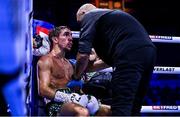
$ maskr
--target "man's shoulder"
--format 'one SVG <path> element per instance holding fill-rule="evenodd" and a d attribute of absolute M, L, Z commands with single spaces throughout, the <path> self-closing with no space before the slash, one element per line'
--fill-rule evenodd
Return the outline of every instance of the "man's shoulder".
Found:
<path fill-rule="evenodd" d="M 101 16 L 105 14 L 113 11 L 114 10 L 108 9 L 95 9 L 93 10 L 92 10 L 86 14 L 90 16 L 89 17 L 95 16 L 93 17 L 97 16 L 95 17 Z"/>
<path fill-rule="evenodd" d="M 52 59 L 52 57 L 50 53 L 46 55 L 40 57 L 40 60 L 45 61 L 47 61 L 48 59 L 48 61 Z"/>
<path fill-rule="evenodd" d="M 51 64 L 52 60 L 52 56 L 50 54 L 46 54 L 48 55 L 41 56 L 38 62 L 38 64 Z"/>
<path fill-rule="evenodd" d="M 110 12 L 112 12 L 112 10 L 108 9 L 98 9 L 100 8 L 96 9 L 90 11 L 85 14 L 83 19 L 82 22 L 87 23 L 88 21 L 90 25 L 92 25 L 92 21 L 93 22 L 99 21 L 97 20 L 101 18 L 100 17 Z"/>

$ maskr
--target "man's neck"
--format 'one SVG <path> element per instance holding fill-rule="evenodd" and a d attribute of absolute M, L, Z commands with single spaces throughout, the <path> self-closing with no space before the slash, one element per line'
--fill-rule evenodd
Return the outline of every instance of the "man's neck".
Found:
<path fill-rule="evenodd" d="M 61 49 L 58 47 L 54 47 L 51 52 L 53 56 L 60 58 L 64 58 L 65 56 L 65 52 Z"/>

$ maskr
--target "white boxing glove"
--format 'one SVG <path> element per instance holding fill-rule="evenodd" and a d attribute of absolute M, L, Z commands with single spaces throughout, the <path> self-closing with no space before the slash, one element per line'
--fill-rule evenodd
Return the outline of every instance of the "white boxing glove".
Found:
<path fill-rule="evenodd" d="M 61 91 L 58 90 L 58 92 L 57 90 L 54 98 L 54 101 L 59 102 L 65 102 L 63 103 L 73 102 L 80 105 L 84 107 L 86 107 L 87 104 L 89 100 L 88 101 L 87 95 L 80 95 L 76 93 L 70 93 L 72 94 L 65 93 Z"/>
<path fill-rule="evenodd" d="M 73 102 L 82 106 L 88 109 L 89 113 L 92 115 L 94 115 L 99 109 L 99 105 L 98 101 L 94 96 L 84 95 L 80 95 L 76 93 L 72 93 L 70 94 L 59 91 L 56 91 L 55 98 L 54 96 L 54 101 L 67 103 L 68 102 Z"/>
<path fill-rule="evenodd" d="M 86 107 L 86 106 L 88 102 L 88 100 L 87 95 L 80 95 L 76 93 L 72 93 L 71 95 L 70 93 L 70 98 L 71 102 L 72 102 L 76 103 L 84 107 Z"/>
<path fill-rule="evenodd" d="M 77 103 L 78 104 L 82 106 L 87 108 L 90 114 L 91 115 L 95 115 L 95 114 L 99 109 L 99 105 L 98 101 L 94 96 L 84 95 L 80 95 L 76 93 L 72 93 L 70 97 L 71 97 L 71 102 Z"/>
<path fill-rule="evenodd" d="M 70 98 L 70 94 L 62 92 L 62 91 L 57 90 L 55 94 L 54 101 L 59 102 L 61 102 L 66 103 L 71 101 Z"/>
<path fill-rule="evenodd" d="M 89 101 L 86 107 L 89 111 L 90 115 L 95 115 L 95 114 L 99 109 L 99 105 L 98 101 L 94 96 L 90 96 L 90 97 Z"/>

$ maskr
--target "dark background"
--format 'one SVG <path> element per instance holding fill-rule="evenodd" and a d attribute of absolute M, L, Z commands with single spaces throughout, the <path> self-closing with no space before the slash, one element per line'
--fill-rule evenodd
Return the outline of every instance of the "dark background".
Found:
<path fill-rule="evenodd" d="M 179 36 L 180 36 L 180 22 L 179 24 L 180 19 L 178 15 L 179 15 L 180 7 L 179 8 L 177 1 L 179 0 L 128 0 L 132 2 L 126 4 L 125 2 L 125 7 L 132 8 L 134 12 L 130 13 L 137 18 L 144 26 L 147 30 L 149 34 L 158 35 Z M 67 25 L 73 30 L 79 30 L 79 27 L 76 21 L 76 14 L 77 10 L 81 5 L 85 3 L 92 2 L 92 0 L 34 0 L 33 3 L 34 14 L 34 18 L 42 20 L 47 21 L 57 26 L 62 25 Z"/>
<path fill-rule="evenodd" d="M 133 12 L 130 12 L 133 16 L 137 18 L 144 26 L 147 30 L 150 35 L 155 35 L 176 36 L 180 36 L 180 19 L 178 15 L 179 15 L 180 8 L 178 5 L 177 0 L 125 0 L 128 1 L 132 1 L 130 2 L 125 3 L 125 7 L 127 8 L 131 8 Z M 78 24 L 76 21 L 76 13 L 79 7 L 83 4 L 92 2 L 92 0 L 34 0 L 33 4 L 34 14 L 34 18 L 49 22 L 57 26 L 61 25 L 65 25 L 69 26 L 72 30 L 77 31 L 80 29 Z M 155 43 L 158 49 L 157 65 L 160 66 L 180 66 L 180 55 L 175 52 L 180 50 L 180 44 L 164 44 Z M 69 55 L 66 55 L 72 58 L 76 57 L 77 50 L 77 40 L 74 40 L 74 44 L 72 49 Z M 105 0 L 103 1 L 107 1 L 109 0 Z"/>

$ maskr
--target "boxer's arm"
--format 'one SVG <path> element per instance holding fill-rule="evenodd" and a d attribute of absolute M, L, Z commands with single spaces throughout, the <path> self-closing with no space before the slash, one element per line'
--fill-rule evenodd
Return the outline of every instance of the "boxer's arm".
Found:
<path fill-rule="evenodd" d="M 41 57 L 41 59 L 39 60 L 37 65 L 38 69 L 38 81 L 39 79 L 38 84 L 38 89 L 39 95 L 46 98 L 53 99 L 55 95 L 55 91 L 56 92 L 54 88 L 53 90 L 50 86 L 50 73 L 51 75 L 50 68 L 50 61 L 49 59 L 45 57 Z"/>
<path fill-rule="evenodd" d="M 83 72 L 84 72 L 88 64 L 89 60 L 89 55 L 87 54 L 78 53 L 77 56 L 76 60 L 77 59 L 75 70 L 75 74 L 74 75 L 75 77 L 74 78 L 78 80 Z"/>

